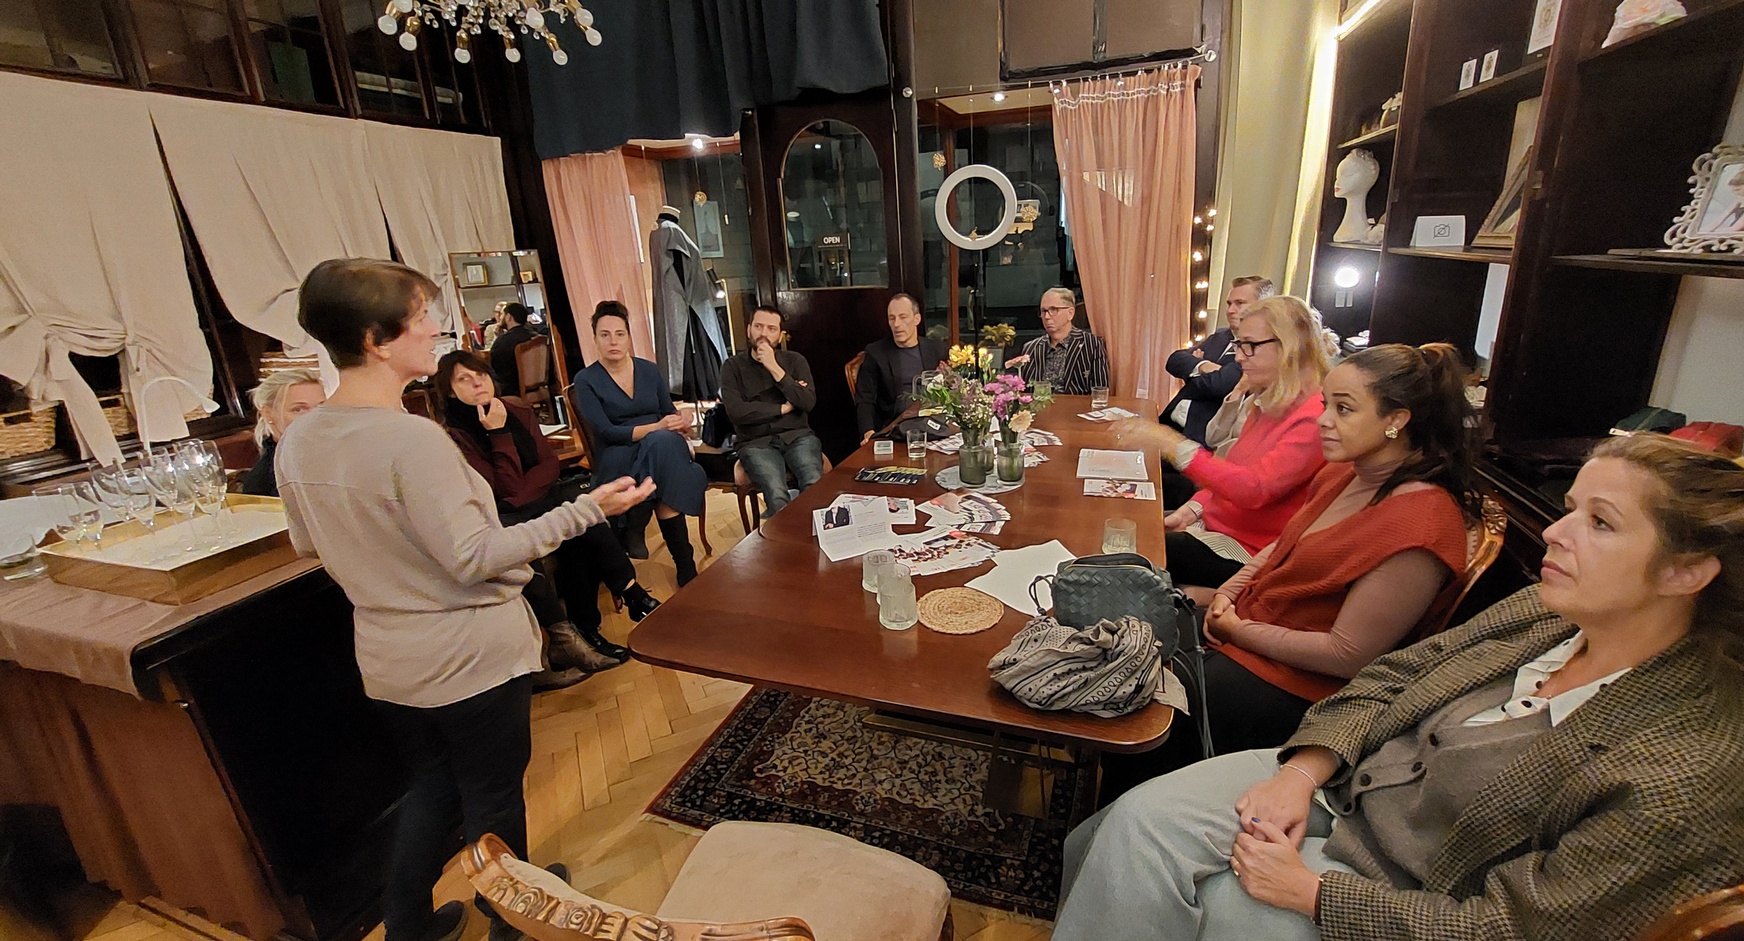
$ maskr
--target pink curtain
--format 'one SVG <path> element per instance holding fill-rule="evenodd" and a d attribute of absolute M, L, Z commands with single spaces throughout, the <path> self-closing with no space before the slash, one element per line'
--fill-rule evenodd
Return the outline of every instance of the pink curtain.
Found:
<path fill-rule="evenodd" d="M 1081 271 L 1084 299 L 1092 327 L 1108 343 L 1113 394 L 1162 401 L 1171 385 L 1163 364 L 1168 353 L 1183 346 L 1190 336 L 1190 241 L 1194 186 L 1198 65 L 1068 83 L 1056 88 L 1053 107 L 1055 144 L 1059 162 L 1066 217 Z"/>
<path fill-rule="evenodd" d="M 564 279 L 584 360 L 589 364 L 597 358 L 590 321 L 595 304 L 611 298 L 623 302 L 631 314 L 631 332 L 636 356 L 654 359 L 651 313 L 648 309 L 646 251 L 631 203 L 631 191 L 623 155 L 617 150 L 605 153 L 581 154 L 545 160 L 543 166 L 548 202 L 552 213 Z"/>

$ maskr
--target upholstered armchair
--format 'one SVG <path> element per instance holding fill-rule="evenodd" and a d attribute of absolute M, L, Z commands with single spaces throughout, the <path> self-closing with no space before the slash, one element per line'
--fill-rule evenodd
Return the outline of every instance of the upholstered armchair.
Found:
<path fill-rule="evenodd" d="M 469 847 L 462 856 L 463 870 L 477 892 L 511 925 L 538 941 L 950 941 L 949 891 L 941 876 L 908 859 L 826 831 L 786 824 L 724 822 L 709 830 L 693 850 L 656 914 L 642 913 L 590 897 L 545 870 L 516 858 L 502 841 L 491 834 Z"/>

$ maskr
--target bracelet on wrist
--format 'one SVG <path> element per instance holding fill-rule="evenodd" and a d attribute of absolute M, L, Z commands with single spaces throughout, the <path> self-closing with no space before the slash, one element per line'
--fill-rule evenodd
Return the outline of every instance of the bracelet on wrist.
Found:
<path fill-rule="evenodd" d="M 1300 767 L 1289 763 L 1285 763 L 1281 767 L 1294 771 L 1310 781 L 1312 786 L 1316 791 L 1321 787 L 1320 783 L 1307 771 Z"/>

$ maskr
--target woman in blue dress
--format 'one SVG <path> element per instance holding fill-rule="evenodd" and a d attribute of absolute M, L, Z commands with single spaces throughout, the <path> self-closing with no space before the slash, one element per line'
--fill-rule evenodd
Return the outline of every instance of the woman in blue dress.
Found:
<path fill-rule="evenodd" d="M 576 405 L 591 432 L 596 451 L 594 478 L 611 480 L 632 473 L 637 479 L 652 478 L 656 486 L 653 511 L 676 565 L 678 585 L 683 586 L 697 575 L 686 516 L 701 516 L 707 484 L 706 473 L 694 462 L 685 433 L 691 423 L 676 411 L 660 368 L 655 363 L 633 357 L 627 309 L 619 301 L 600 301 L 591 317 L 599 360 L 575 374 L 574 385 Z M 627 517 L 628 547 L 633 557 L 648 558 L 644 538 L 647 516 L 630 513 Z"/>

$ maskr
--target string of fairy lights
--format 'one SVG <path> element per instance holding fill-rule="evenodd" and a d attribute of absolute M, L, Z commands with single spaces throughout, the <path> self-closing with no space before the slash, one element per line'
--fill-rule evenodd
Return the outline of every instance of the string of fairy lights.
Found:
<path fill-rule="evenodd" d="M 1207 207 L 1192 218 L 1190 277 L 1193 281 L 1190 295 L 1191 309 L 1195 311 L 1192 322 L 1193 342 L 1202 341 L 1216 327 L 1209 314 L 1209 294 L 1210 288 L 1208 259 L 1216 223 L 1217 211 L 1216 207 Z"/>

